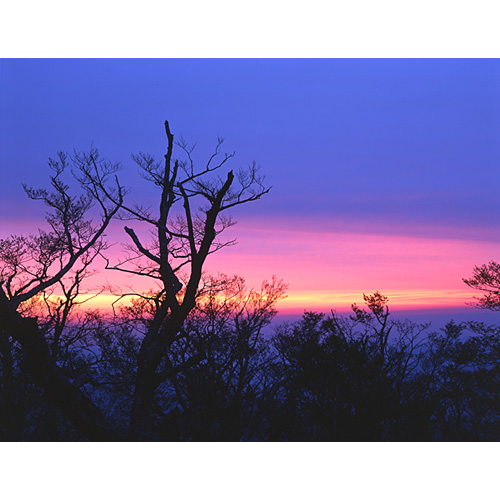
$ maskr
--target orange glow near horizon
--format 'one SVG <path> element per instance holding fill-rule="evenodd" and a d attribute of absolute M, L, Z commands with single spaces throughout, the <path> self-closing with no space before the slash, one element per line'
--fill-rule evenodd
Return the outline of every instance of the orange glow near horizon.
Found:
<path fill-rule="evenodd" d="M 350 311 L 353 303 L 363 306 L 363 294 L 355 291 L 331 292 L 319 292 L 312 291 L 303 293 L 288 292 L 287 297 L 277 305 L 278 311 L 289 314 L 301 314 L 306 311 L 328 312 L 332 310 L 342 313 Z M 395 290 L 389 290 L 384 293 L 389 299 L 389 307 L 394 310 L 407 310 L 463 307 L 465 304 L 473 301 L 472 293 L 453 290 L 411 290 L 407 291 Z M 81 306 L 82 310 L 99 309 L 105 312 L 111 312 L 113 302 L 116 309 L 121 305 L 126 305 L 130 299 L 126 298 L 116 302 L 117 296 L 104 293 L 97 296 L 90 298 L 90 294 L 82 294 L 81 300 L 90 299 Z"/>
<path fill-rule="evenodd" d="M 452 290 L 388 290 L 383 293 L 389 298 L 389 305 L 392 310 L 407 310 L 463 307 L 467 303 L 472 301 L 471 293 Z M 280 311 L 292 314 L 301 314 L 306 310 L 311 310 L 319 312 L 328 312 L 332 310 L 343 313 L 350 311 L 353 303 L 364 306 L 363 293 L 351 291 L 324 293 L 311 291 L 303 294 L 290 294 L 278 308 Z"/>

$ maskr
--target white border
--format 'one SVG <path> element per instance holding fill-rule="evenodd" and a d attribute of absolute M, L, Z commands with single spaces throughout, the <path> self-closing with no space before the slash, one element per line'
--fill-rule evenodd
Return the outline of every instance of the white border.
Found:
<path fill-rule="evenodd" d="M 289 2 L 273 0 L 246 2 L 219 0 L 208 2 L 199 0 L 123 2 L 107 0 L 92 0 L 81 2 L 20 0 L 16 2 L 3 2 L 0 29 L 0 57 L 497 57 L 500 52 L 498 41 L 498 16 L 493 2 L 477 0 L 473 3 L 447 0 L 423 0 L 412 2 L 397 0 L 370 0 Z"/>

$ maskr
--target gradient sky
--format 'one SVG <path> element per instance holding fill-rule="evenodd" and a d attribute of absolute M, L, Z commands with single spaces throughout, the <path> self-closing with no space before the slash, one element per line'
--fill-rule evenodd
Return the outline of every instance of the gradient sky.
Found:
<path fill-rule="evenodd" d="M 283 311 L 344 309 L 353 302 L 362 302 L 362 293 L 378 290 L 387 295 L 394 309 L 428 309 L 462 307 L 475 294 L 462 283 L 474 266 L 500 257 L 500 168 L 500 60 L 382 59 L 274 59 L 74 60 L 3 60 L 0 64 L 0 199 L 1 221 L 0 236 L 31 231 L 41 225 L 41 205 L 27 201 L 20 183 L 46 186 L 49 172 L 46 160 L 60 150 L 87 149 L 93 143 L 106 158 L 123 161 L 122 183 L 133 186 L 133 196 L 157 206 L 156 192 L 141 183 L 129 154 L 141 151 L 162 155 L 165 147 L 163 121 L 168 118 L 174 135 L 196 145 L 195 158 L 202 164 L 211 153 L 219 134 L 226 138 L 225 151 L 237 151 L 231 167 L 245 166 L 256 160 L 272 187 L 271 193 L 258 202 L 239 207 L 233 213 L 239 224 L 227 232 L 240 243 L 211 257 L 208 269 L 243 275 L 252 287 L 274 274 L 289 283 L 289 296 L 281 305 Z M 121 238 L 123 224 L 118 223 L 109 231 L 111 238 Z M 125 279 L 106 274 L 105 280 Z"/>

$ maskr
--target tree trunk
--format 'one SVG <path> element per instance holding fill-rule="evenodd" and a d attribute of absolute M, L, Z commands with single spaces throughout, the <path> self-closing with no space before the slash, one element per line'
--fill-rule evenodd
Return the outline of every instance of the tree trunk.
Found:
<path fill-rule="evenodd" d="M 154 439 L 152 425 L 152 415 L 156 390 L 162 379 L 157 374 L 157 370 L 165 353 L 182 326 L 182 322 L 176 321 L 171 317 L 165 320 L 164 310 L 159 309 L 141 346 L 138 357 L 138 366 L 134 394 L 134 399 L 129 430 L 129 439 L 133 441 L 146 441 Z M 163 321 L 168 321 L 168 325 L 162 327 Z"/>
<path fill-rule="evenodd" d="M 3 405 L 2 410 L 4 418 L 5 433 L 4 434 L 4 440 L 8 441 L 12 440 L 19 441 L 19 432 L 18 423 L 16 417 L 15 391 L 14 386 L 13 363 L 12 354 L 12 345 L 9 337 L 5 331 L 0 330 L 0 351 L 2 355 L 3 398 Z"/>
<path fill-rule="evenodd" d="M 14 340 L 20 343 L 23 349 L 24 357 L 21 368 L 44 390 L 45 395 L 49 401 L 57 405 L 62 411 L 73 423 L 77 431 L 87 438 L 92 441 L 117 441 L 122 439 L 119 433 L 109 425 L 98 407 L 86 396 L 68 381 L 66 377 L 54 363 L 44 336 L 39 330 L 36 318 L 24 318 L 5 303 L 0 303 L 0 322 L 5 330 L 11 335 Z"/>
<path fill-rule="evenodd" d="M 131 418 L 129 432 L 129 440 L 136 441 L 146 441 L 153 440 L 152 425 L 152 414 L 154 403 L 154 399 L 157 383 L 155 373 L 155 367 L 157 363 L 143 355 L 139 362 L 134 394 L 134 400 L 131 414 Z"/>

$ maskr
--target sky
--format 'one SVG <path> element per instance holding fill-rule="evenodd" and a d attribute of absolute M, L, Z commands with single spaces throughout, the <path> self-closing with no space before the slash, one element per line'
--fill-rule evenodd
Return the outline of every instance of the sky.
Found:
<path fill-rule="evenodd" d="M 207 270 L 245 276 L 248 286 L 258 288 L 261 281 L 275 275 L 289 284 L 288 296 L 279 307 L 283 314 L 297 314 L 305 310 L 346 311 L 352 302 L 362 303 L 362 295 L 378 290 L 389 297 L 389 305 L 396 311 L 431 314 L 477 314 L 475 308 L 464 309 L 476 294 L 461 281 L 478 265 L 497 259 L 500 253 L 499 143 L 500 131 L 500 60 L 494 59 L 3 59 L 0 63 L 0 206 L 1 216 L 0 237 L 33 231 L 44 223 L 41 204 L 27 200 L 21 185 L 46 186 L 49 173 L 47 159 L 60 151 L 87 150 L 93 143 L 106 158 L 122 162 L 121 181 L 132 188 L 131 199 L 157 207 L 157 193 L 142 182 L 129 155 L 143 151 L 161 157 L 165 149 L 163 122 L 168 118 L 174 136 L 196 144 L 194 156 L 201 166 L 212 152 L 219 135 L 225 138 L 224 151 L 237 153 L 228 167 L 236 169 L 256 161 L 272 190 L 262 200 L 236 208 L 232 214 L 239 224 L 227 231 L 228 239 L 237 238 L 238 244 L 208 257 Z M 110 238 L 124 241 L 122 223 L 118 222 L 108 231 Z M 125 280 L 106 273 L 103 280 Z M 120 247 L 115 245 L 112 256 L 117 258 Z"/>

